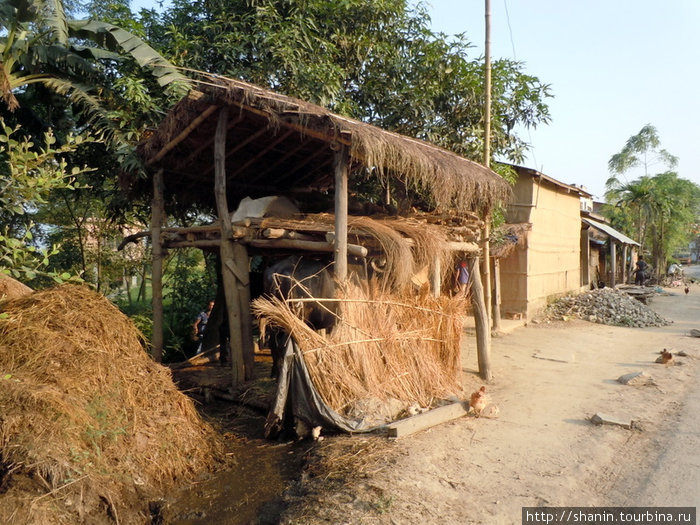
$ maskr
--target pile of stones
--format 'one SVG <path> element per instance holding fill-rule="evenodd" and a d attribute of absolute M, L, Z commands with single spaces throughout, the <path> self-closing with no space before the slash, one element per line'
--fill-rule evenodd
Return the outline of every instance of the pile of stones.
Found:
<path fill-rule="evenodd" d="M 594 290 L 574 296 L 563 297 L 548 306 L 544 313 L 545 320 L 564 320 L 573 317 L 596 323 L 617 326 L 639 327 L 660 326 L 668 325 L 672 322 L 665 319 L 644 304 L 622 291 L 606 288 Z"/>

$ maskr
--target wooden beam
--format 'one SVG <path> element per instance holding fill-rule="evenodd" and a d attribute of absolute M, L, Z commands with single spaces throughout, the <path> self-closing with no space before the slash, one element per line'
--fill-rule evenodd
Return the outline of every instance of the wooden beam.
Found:
<path fill-rule="evenodd" d="M 347 258 L 348 252 L 347 240 L 348 230 L 348 162 L 349 158 L 348 147 L 344 144 L 339 143 L 334 153 L 335 200 L 335 263 L 334 270 L 336 279 L 341 282 L 347 280 L 348 264 Z"/>
<path fill-rule="evenodd" d="M 476 258 L 469 258 L 470 266 L 472 298 L 472 304 L 474 311 L 476 330 L 477 353 L 478 361 L 479 373 L 482 379 L 489 382 L 492 378 L 490 358 L 490 330 L 489 321 L 487 313 L 487 307 L 484 300 L 484 295 L 479 268 L 479 260 Z"/>
<path fill-rule="evenodd" d="M 209 147 L 213 144 L 215 140 L 215 136 L 210 139 L 205 141 L 193 151 L 190 154 L 187 158 L 182 164 L 184 166 L 189 166 L 191 162 L 200 155 L 202 151 Z M 227 130 L 231 129 L 243 120 L 243 116 L 239 115 L 236 119 L 230 120 L 227 126 Z"/>
<path fill-rule="evenodd" d="M 275 147 L 294 132 L 291 130 L 287 130 L 286 132 L 279 136 L 271 143 L 261 150 L 258 151 L 256 155 L 240 166 L 236 166 L 236 172 L 242 172 L 250 166 L 254 164 L 260 160 L 265 154 Z"/>
<path fill-rule="evenodd" d="M 319 241 L 313 241 L 294 239 L 252 239 L 246 243 L 254 248 L 264 248 L 291 249 L 322 252 L 336 252 L 337 248 L 335 243 Z M 348 243 L 346 247 L 346 253 L 360 257 L 367 257 L 368 251 L 365 247 Z"/>
<path fill-rule="evenodd" d="M 249 144 L 261 136 L 269 131 L 268 128 L 261 128 L 256 132 L 252 134 L 247 137 L 242 141 L 238 143 L 230 150 L 226 152 L 224 160 L 226 160 L 232 155 L 236 153 Z M 209 168 L 200 175 L 206 176 L 213 170 L 215 170 L 216 166 Z"/>
<path fill-rule="evenodd" d="M 467 403 L 463 402 L 457 402 L 451 404 L 442 406 L 423 413 L 390 424 L 387 428 L 389 437 L 398 438 L 406 436 L 464 416 L 468 413 L 469 407 Z"/>
<path fill-rule="evenodd" d="M 231 223 L 226 194 L 226 171 L 225 167 L 226 155 L 226 136 L 228 116 L 228 106 L 220 110 L 216 131 L 215 140 L 215 194 L 217 209 L 221 227 L 221 245 L 220 249 L 222 277 L 226 302 L 226 313 L 229 326 L 232 374 L 232 383 L 234 387 L 244 380 L 245 376 L 242 339 L 240 303 L 236 276 L 231 268 L 234 264 L 234 242 L 227 233 L 231 231 Z"/>
<path fill-rule="evenodd" d="M 160 160 L 170 151 L 180 143 L 218 108 L 215 104 L 207 108 L 190 123 L 185 129 L 169 142 L 154 156 L 147 161 L 145 165 L 151 165 Z"/>
<path fill-rule="evenodd" d="M 328 143 L 336 142 L 350 147 L 352 138 L 350 136 L 346 136 L 342 133 L 339 135 L 331 130 L 331 133 L 324 133 L 290 121 L 284 118 L 275 118 L 268 112 L 252 107 L 241 102 L 234 101 L 230 101 L 230 105 L 236 105 L 244 110 L 260 116 L 266 117 L 270 121 L 274 120 L 274 122 L 280 125 L 294 130 L 303 135 L 312 137 Z"/>
<path fill-rule="evenodd" d="M 152 293 L 153 327 L 152 343 L 153 347 L 153 359 L 158 363 L 162 362 L 163 348 L 163 334 L 164 322 L 162 289 L 163 253 L 161 242 L 161 230 L 164 214 L 163 181 L 163 169 L 156 171 L 153 177 L 153 193 L 151 227 L 152 249 Z"/>
<path fill-rule="evenodd" d="M 296 154 L 299 150 L 303 149 L 306 145 L 300 141 L 295 148 L 288 148 L 287 152 L 276 161 L 268 166 L 263 170 L 257 172 L 255 177 L 251 181 L 253 183 L 263 178 L 270 172 L 277 168 L 280 165 L 284 164 L 290 158 Z"/>
<path fill-rule="evenodd" d="M 313 153 L 305 157 L 303 161 L 287 171 L 283 177 L 278 177 L 272 182 L 272 186 L 277 184 L 283 179 L 291 176 L 300 170 L 305 166 L 310 163 L 326 151 L 325 146 L 319 148 Z M 299 184 L 300 182 L 307 177 L 303 176 L 296 179 Z"/>

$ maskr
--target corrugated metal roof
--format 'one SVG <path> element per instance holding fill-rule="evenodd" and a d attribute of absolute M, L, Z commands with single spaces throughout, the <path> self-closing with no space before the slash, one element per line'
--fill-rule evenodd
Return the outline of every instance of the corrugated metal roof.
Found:
<path fill-rule="evenodd" d="M 582 218 L 582 221 L 604 233 L 616 239 L 620 242 L 624 244 L 635 245 L 639 246 L 639 243 L 635 241 L 608 225 L 588 218 Z"/>

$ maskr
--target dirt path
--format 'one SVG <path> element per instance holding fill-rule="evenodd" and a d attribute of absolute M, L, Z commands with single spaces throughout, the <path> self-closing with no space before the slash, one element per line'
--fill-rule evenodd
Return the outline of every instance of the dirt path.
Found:
<path fill-rule="evenodd" d="M 487 388 L 500 411 L 498 418 L 464 418 L 388 444 L 374 465 L 354 478 L 346 478 L 328 491 L 320 480 L 306 482 L 303 513 L 293 507 L 284 523 L 320 523 L 441 524 L 450 523 L 520 524 L 522 506 L 667 505 L 700 506 L 697 420 L 691 411 L 682 412 L 687 395 L 698 404 L 698 390 L 689 390 L 698 378 L 696 360 L 700 353 L 700 340 L 687 336 L 689 328 L 700 326 L 700 286 L 694 285 L 687 297 L 680 288 L 654 298 L 650 306 L 674 324 L 658 328 L 620 328 L 575 321 L 528 325 L 493 340 L 492 355 L 495 380 Z M 482 385 L 476 373 L 476 349 L 469 339 L 463 362 L 467 392 Z M 588 419 L 597 412 L 639 421 L 640 429 L 630 430 L 614 426 L 593 426 Z M 651 374 L 657 386 L 623 386 L 615 380 L 623 374 L 641 371 Z M 654 362 L 662 348 L 688 352 L 691 357 L 676 359 L 681 363 L 668 368 Z M 672 500 L 648 497 L 666 484 L 677 497 Z M 678 493 L 674 479 L 689 484 L 689 492 Z M 696 458 L 670 468 L 680 458 Z M 538 353 L 558 360 L 535 358 Z"/>

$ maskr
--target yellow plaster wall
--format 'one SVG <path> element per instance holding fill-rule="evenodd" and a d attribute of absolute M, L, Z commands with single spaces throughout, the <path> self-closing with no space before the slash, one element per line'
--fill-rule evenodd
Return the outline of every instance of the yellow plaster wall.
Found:
<path fill-rule="evenodd" d="M 504 312 L 525 312 L 528 317 L 545 307 L 548 301 L 558 296 L 581 289 L 580 251 L 581 233 L 580 206 L 579 195 L 544 181 L 537 189 L 537 179 L 522 176 L 514 189 L 515 196 L 514 205 L 508 207 L 508 222 L 531 222 L 531 228 L 524 246 L 519 245 L 511 256 L 501 261 L 502 304 L 500 309 Z"/>

